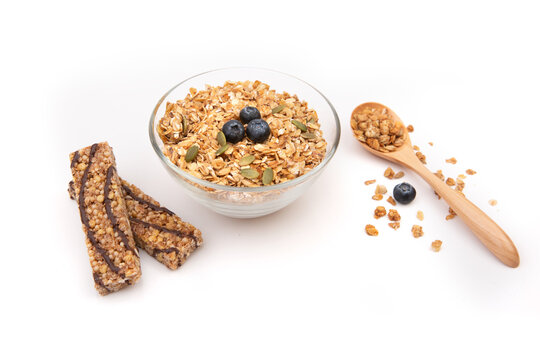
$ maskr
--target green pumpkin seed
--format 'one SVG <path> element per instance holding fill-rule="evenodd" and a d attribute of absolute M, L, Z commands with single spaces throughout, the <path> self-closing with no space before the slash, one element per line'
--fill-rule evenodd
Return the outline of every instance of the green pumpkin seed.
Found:
<path fill-rule="evenodd" d="M 300 134 L 303 138 L 308 139 L 315 139 L 317 136 L 313 133 L 308 132 L 304 132 Z"/>
<path fill-rule="evenodd" d="M 274 175 L 272 168 L 266 168 L 263 173 L 262 177 L 262 181 L 264 185 L 268 185 L 272 182 Z"/>
<path fill-rule="evenodd" d="M 197 145 L 192 145 L 187 151 L 185 155 L 185 160 L 186 162 L 190 162 L 194 160 L 198 154 L 199 148 Z"/>
<path fill-rule="evenodd" d="M 227 142 L 224 133 L 221 131 L 219 131 L 217 135 L 217 140 L 219 145 L 221 146 L 225 146 Z"/>
<path fill-rule="evenodd" d="M 187 121 L 184 115 L 181 114 L 182 118 L 182 125 L 183 135 L 186 136 L 188 132 L 187 125 Z"/>
<path fill-rule="evenodd" d="M 216 152 L 216 156 L 218 156 L 222 154 L 229 149 L 230 145 L 231 144 L 225 144 L 225 145 L 220 147 Z"/>
<path fill-rule="evenodd" d="M 278 113 L 282 111 L 285 107 L 285 105 L 280 105 L 272 109 L 272 114 Z"/>
<path fill-rule="evenodd" d="M 296 120 L 291 120 L 292 123 L 299 129 L 303 132 L 306 132 L 307 130 L 307 129 L 306 125 Z"/>
<path fill-rule="evenodd" d="M 255 159 L 256 158 L 252 155 L 250 154 L 243 157 L 239 160 L 239 165 L 241 166 L 245 166 L 251 164 Z"/>
<path fill-rule="evenodd" d="M 251 179 L 255 179 L 259 177 L 259 174 L 255 169 L 249 168 L 245 169 L 241 169 L 241 174 L 246 178 Z"/>

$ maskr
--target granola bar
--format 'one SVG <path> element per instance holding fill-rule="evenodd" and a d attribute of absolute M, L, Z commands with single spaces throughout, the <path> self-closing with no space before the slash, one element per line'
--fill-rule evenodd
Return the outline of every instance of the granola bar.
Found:
<path fill-rule="evenodd" d="M 150 255 L 171 269 L 177 269 L 197 247 L 201 245 L 203 241 L 200 231 L 190 224 L 181 220 L 178 216 L 168 209 L 160 206 L 160 204 L 135 186 L 120 178 L 122 184 L 122 188 L 129 216 L 129 220 L 137 246 L 143 249 Z M 68 192 L 71 199 L 75 199 L 73 182 L 69 182 Z"/>
<path fill-rule="evenodd" d="M 81 220 L 86 237 L 86 243 L 96 289 L 102 296 L 119 290 L 138 281 L 141 275 L 139 256 L 128 219 L 126 207 L 121 189 L 121 184 L 115 168 L 115 160 L 111 147 L 104 141 L 82 149 L 70 154 L 71 168 L 73 179 L 73 196 L 78 202 Z"/>
<path fill-rule="evenodd" d="M 184 263 L 189 255 L 198 247 L 202 244 L 203 240 L 200 231 L 192 225 L 183 221 L 175 214 L 167 208 L 161 207 L 159 203 L 135 186 L 122 179 L 122 188 L 124 192 L 130 221 L 137 246 L 143 249 L 149 254 L 165 265 L 170 269 L 176 269 Z"/>

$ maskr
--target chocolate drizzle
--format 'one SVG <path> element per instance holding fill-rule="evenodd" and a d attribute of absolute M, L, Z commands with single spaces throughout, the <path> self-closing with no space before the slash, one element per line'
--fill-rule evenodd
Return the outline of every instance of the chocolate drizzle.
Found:
<path fill-rule="evenodd" d="M 94 234 L 89 225 L 89 221 L 86 213 L 85 206 L 85 201 L 84 192 L 86 183 L 93 158 L 97 149 L 98 144 L 93 144 L 91 148 L 87 166 L 83 173 L 81 181 L 79 196 L 78 200 L 81 220 L 87 231 L 87 236 L 91 244 L 95 247 L 96 251 L 100 254 L 112 271 L 118 274 L 120 270 L 111 260 L 108 256 L 106 250 L 102 248 L 95 238 Z M 125 277 L 121 274 L 122 278 Z"/>
<path fill-rule="evenodd" d="M 78 161 L 80 157 L 80 154 L 78 150 L 77 152 L 75 152 L 70 165 L 70 168 L 74 168 L 74 167 Z"/>
<path fill-rule="evenodd" d="M 96 284 L 105 289 L 107 294 L 111 292 L 111 290 L 110 290 L 105 286 L 103 282 L 99 276 L 96 272 L 93 272 L 93 277 Z"/>
<path fill-rule="evenodd" d="M 133 191 L 127 186 L 123 184 L 122 183 L 122 187 L 128 196 L 129 196 L 134 200 L 149 207 L 151 209 L 155 211 L 164 212 L 172 216 L 176 215 L 173 212 L 166 208 L 158 206 L 135 195 Z"/>
<path fill-rule="evenodd" d="M 135 256 L 139 257 L 138 253 L 129 245 L 129 241 L 126 235 L 119 227 L 118 219 L 114 215 L 112 210 L 111 201 L 109 198 L 110 187 L 115 170 L 114 166 L 110 166 L 107 171 L 106 181 L 104 188 L 104 199 L 107 216 L 111 222 L 113 227 L 114 231 L 118 233 L 126 249 L 132 252 Z"/>
<path fill-rule="evenodd" d="M 190 238 L 194 240 L 197 247 L 197 241 L 196 237 L 192 234 L 186 234 L 181 232 L 177 230 L 170 229 L 154 224 L 149 223 L 132 217 L 130 217 L 129 220 L 134 223 L 143 225 L 144 226 L 154 228 L 163 232 L 171 233 L 172 234 L 182 238 L 186 237 Z"/>

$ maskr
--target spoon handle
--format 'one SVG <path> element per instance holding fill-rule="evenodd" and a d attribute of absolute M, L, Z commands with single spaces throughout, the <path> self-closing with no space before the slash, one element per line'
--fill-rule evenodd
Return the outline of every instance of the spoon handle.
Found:
<path fill-rule="evenodd" d="M 520 261 L 518 252 L 514 244 L 508 235 L 487 215 L 470 201 L 457 191 L 451 188 L 432 173 L 412 154 L 403 163 L 418 173 L 449 205 L 461 219 L 490 251 L 502 262 L 506 265 L 514 268 L 518 266 Z"/>

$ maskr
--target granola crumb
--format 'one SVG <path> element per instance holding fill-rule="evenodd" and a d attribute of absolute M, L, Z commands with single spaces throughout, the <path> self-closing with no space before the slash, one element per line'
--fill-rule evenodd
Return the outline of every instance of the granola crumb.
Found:
<path fill-rule="evenodd" d="M 413 236 L 413 237 L 418 238 L 424 235 L 424 234 L 422 226 L 417 225 L 413 225 L 412 229 L 411 229 Z"/>
<path fill-rule="evenodd" d="M 389 220 L 393 221 L 397 221 L 401 220 L 401 217 L 397 210 L 393 209 L 390 209 L 388 212 L 388 216 Z"/>
<path fill-rule="evenodd" d="M 413 124 L 412 126 L 411 124 L 407 126 L 407 130 L 409 133 L 414 132 L 414 129 Z"/>
<path fill-rule="evenodd" d="M 369 224 L 365 226 L 365 230 L 367 234 L 367 235 L 372 236 L 378 236 L 378 230 L 373 225 Z"/>
<path fill-rule="evenodd" d="M 434 193 L 438 198 L 439 201 L 441 198 L 441 197 L 435 190 Z"/>
<path fill-rule="evenodd" d="M 457 160 L 453 157 L 445 160 L 447 164 L 448 163 L 455 164 L 457 163 Z"/>
<path fill-rule="evenodd" d="M 477 172 L 471 169 L 467 169 L 466 172 L 468 175 L 473 175 L 477 173 Z"/>
<path fill-rule="evenodd" d="M 498 203 L 497 200 L 493 199 L 492 199 L 488 201 L 490 202 L 488 203 L 492 206 L 498 205 L 496 204 Z"/>
<path fill-rule="evenodd" d="M 374 215 L 375 219 L 378 219 L 385 216 L 387 212 L 384 206 L 377 206 L 375 210 L 374 211 Z"/>
<path fill-rule="evenodd" d="M 445 217 L 446 220 L 450 220 L 456 217 L 455 216 L 455 215 L 450 214 Z"/>
<path fill-rule="evenodd" d="M 458 216 L 457 215 L 454 210 L 450 207 L 449 208 L 449 215 L 447 215 L 445 219 L 448 220 L 450 220 L 456 217 L 454 216 Z"/>
<path fill-rule="evenodd" d="M 441 248 L 442 244 L 442 241 L 440 240 L 436 240 L 431 243 L 431 247 L 434 252 L 439 252 Z"/>
<path fill-rule="evenodd" d="M 393 179 L 395 174 L 395 173 L 391 167 L 389 167 L 385 170 L 384 175 L 385 177 L 389 179 Z"/>
<path fill-rule="evenodd" d="M 437 170 L 437 171 L 433 173 L 436 177 L 438 177 L 441 181 L 445 181 L 445 177 L 443 173 L 442 174 L 442 170 Z"/>
<path fill-rule="evenodd" d="M 392 196 L 389 196 L 387 200 L 387 202 L 393 205 L 394 206 L 396 206 L 396 202 L 393 198 Z"/>
<path fill-rule="evenodd" d="M 418 220 L 423 221 L 424 219 L 424 214 L 420 209 L 419 211 L 418 209 L 417 214 L 416 216 Z"/>
<path fill-rule="evenodd" d="M 397 172 L 394 176 L 394 179 L 398 179 L 403 177 L 405 175 L 403 171 L 401 171 Z"/>
<path fill-rule="evenodd" d="M 466 177 L 467 176 L 463 174 L 459 174 L 457 178 L 460 179 L 465 179 Z"/>
<path fill-rule="evenodd" d="M 424 164 L 427 164 L 426 160 L 426 156 L 422 153 L 419 151 L 417 151 L 416 154 L 417 158 Z"/>
<path fill-rule="evenodd" d="M 383 195 L 381 194 L 376 194 L 372 196 L 372 199 L 378 201 L 383 199 Z"/>
<path fill-rule="evenodd" d="M 397 230 L 400 226 L 400 222 L 398 221 L 396 222 L 392 222 L 388 223 L 389 227 L 390 227 L 395 230 Z"/>
<path fill-rule="evenodd" d="M 421 149 L 416 145 L 413 145 L 413 150 L 418 151 Z"/>
<path fill-rule="evenodd" d="M 465 186 L 465 184 L 463 180 L 459 178 L 456 181 L 457 184 L 456 189 L 458 192 L 462 192 Z"/>
<path fill-rule="evenodd" d="M 368 180 L 364 182 L 365 185 L 369 185 L 374 183 L 377 181 L 374 179 L 370 180 Z"/>
<path fill-rule="evenodd" d="M 452 186 L 456 185 L 456 181 L 453 178 L 449 177 L 446 180 L 446 184 L 450 186 Z"/>
<path fill-rule="evenodd" d="M 432 142 L 427 143 L 431 146 L 432 146 L 435 144 Z"/>
<path fill-rule="evenodd" d="M 383 185 L 378 184 L 375 191 L 375 194 L 386 194 L 387 192 L 387 188 Z"/>

